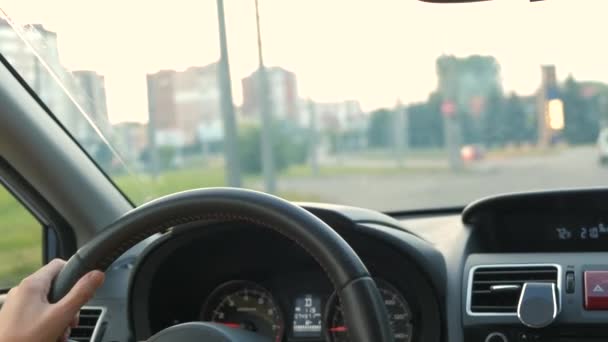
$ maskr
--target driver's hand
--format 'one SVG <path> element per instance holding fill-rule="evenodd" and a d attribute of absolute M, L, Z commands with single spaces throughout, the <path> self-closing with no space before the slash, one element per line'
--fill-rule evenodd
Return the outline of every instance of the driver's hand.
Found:
<path fill-rule="evenodd" d="M 52 281 L 62 269 L 66 262 L 59 259 L 55 259 L 22 281 L 18 286 L 11 289 L 8 294 L 5 302 L 0 311 L 0 342 L 46 342 L 67 341 L 71 328 L 78 325 L 78 314 L 81 307 L 91 299 L 95 292 L 102 284 L 104 280 L 104 274 L 99 271 L 93 271 L 82 277 L 65 297 L 55 304 L 49 304 L 47 297 Z"/>

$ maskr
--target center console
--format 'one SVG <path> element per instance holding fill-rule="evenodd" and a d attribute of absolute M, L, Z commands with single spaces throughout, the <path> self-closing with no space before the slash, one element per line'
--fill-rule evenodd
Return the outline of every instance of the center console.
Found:
<path fill-rule="evenodd" d="M 465 268 L 464 298 L 463 319 L 466 341 L 494 342 L 513 341 L 608 341 L 608 253 L 561 253 L 519 254 L 473 254 L 469 256 Z"/>
<path fill-rule="evenodd" d="M 470 342 L 547 341 L 558 342 L 608 341 L 608 204 L 608 190 L 592 189 L 581 191 L 565 191 L 509 195 L 486 199 L 469 206 L 463 214 L 463 221 L 468 228 L 473 230 L 463 271 L 462 283 L 464 341 Z"/>

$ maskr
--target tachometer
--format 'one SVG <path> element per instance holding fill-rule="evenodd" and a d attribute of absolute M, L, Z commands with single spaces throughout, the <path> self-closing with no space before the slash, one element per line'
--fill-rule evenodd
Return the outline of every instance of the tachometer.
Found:
<path fill-rule="evenodd" d="M 375 279 L 377 285 L 388 311 L 390 322 L 394 335 L 395 342 L 408 342 L 412 341 L 413 326 L 412 323 L 412 313 L 408 303 L 397 289 L 385 281 Z M 350 342 L 348 338 L 347 331 L 344 321 L 342 309 L 337 297 L 334 293 L 328 302 L 326 310 L 326 333 L 328 341 L 339 342 Z"/>
<path fill-rule="evenodd" d="M 277 342 L 281 342 L 284 331 L 284 322 L 282 313 L 271 293 L 264 288 L 252 282 L 244 281 L 231 281 L 220 286 L 212 292 L 205 304 L 201 315 L 203 321 L 210 321 L 220 323 L 233 328 L 238 328 L 256 332 Z"/>

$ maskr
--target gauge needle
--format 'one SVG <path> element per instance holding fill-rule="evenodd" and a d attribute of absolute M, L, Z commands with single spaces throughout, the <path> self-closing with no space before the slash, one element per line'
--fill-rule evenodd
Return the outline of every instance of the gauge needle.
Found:
<path fill-rule="evenodd" d="M 239 323 L 225 322 L 217 322 L 225 326 L 232 328 L 241 328 L 241 325 Z"/>
<path fill-rule="evenodd" d="M 347 331 L 347 328 L 344 326 L 339 326 L 335 327 L 329 328 L 329 331 L 332 332 L 343 332 Z"/>

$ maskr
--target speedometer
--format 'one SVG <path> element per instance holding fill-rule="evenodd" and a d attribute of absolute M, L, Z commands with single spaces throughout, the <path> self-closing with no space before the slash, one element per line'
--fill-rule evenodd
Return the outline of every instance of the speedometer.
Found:
<path fill-rule="evenodd" d="M 411 342 L 413 330 L 412 319 L 412 313 L 408 303 L 397 289 L 386 281 L 375 279 L 377 285 L 387 309 L 389 316 L 390 324 L 393 331 L 395 341 L 400 342 Z M 330 299 L 326 311 L 326 333 L 328 341 L 339 342 L 350 342 L 348 337 L 343 315 L 342 308 L 337 297 L 334 293 Z"/>
<path fill-rule="evenodd" d="M 204 305 L 201 316 L 203 321 L 209 321 L 219 323 L 232 328 L 248 330 L 269 338 L 276 342 L 281 342 L 284 331 L 284 325 L 283 316 L 271 293 L 264 288 L 252 282 L 244 281 L 232 281 L 219 286 L 215 291 L 213 291 Z"/>

